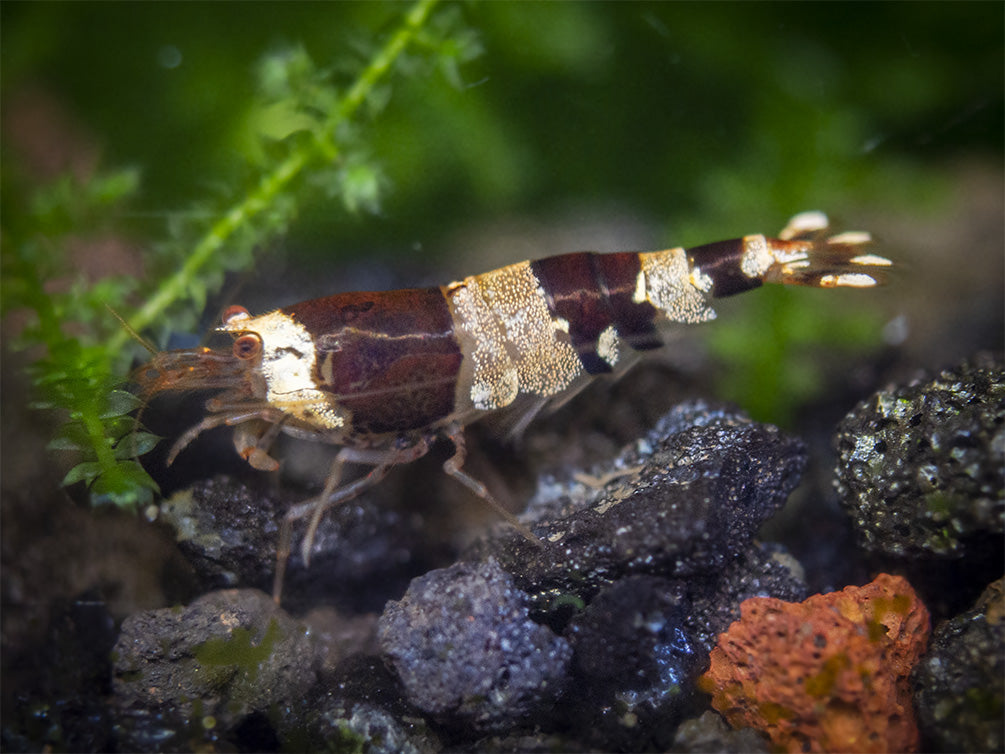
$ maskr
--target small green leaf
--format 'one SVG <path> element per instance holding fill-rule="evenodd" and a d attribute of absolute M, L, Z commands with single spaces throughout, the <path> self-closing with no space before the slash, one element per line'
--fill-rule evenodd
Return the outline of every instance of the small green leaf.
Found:
<path fill-rule="evenodd" d="M 315 65 L 303 47 L 299 46 L 270 54 L 264 57 L 258 67 L 258 78 L 260 90 L 265 97 L 275 100 L 285 99 L 304 86 L 304 84 L 316 71 Z"/>
<path fill-rule="evenodd" d="M 136 421 L 135 417 L 127 415 L 110 418 L 103 421 L 105 435 L 113 440 L 117 441 L 133 433 L 139 428 Z"/>
<path fill-rule="evenodd" d="M 48 449 L 55 450 L 84 450 L 90 447 L 90 439 L 85 428 L 82 423 L 73 421 L 68 421 L 61 426 L 57 434 L 48 445 Z"/>
<path fill-rule="evenodd" d="M 456 89 L 463 89 L 465 84 L 460 71 L 460 65 L 466 63 L 482 54 L 482 44 L 476 33 L 470 30 L 466 30 L 460 34 L 441 43 L 440 50 L 439 66 L 449 83 Z"/>
<path fill-rule="evenodd" d="M 302 131 L 309 131 L 318 127 L 318 120 L 310 115 L 301 111 L 295 102 L 284 100 L 259 110 L 253 117 L 254 126 L 256 133 L 265 138 L 278 141 L 285 139 L 292 134 Z"/>
<path fill-rule="evenodd" d="M 152 501 L 154 492 L 159 491 L 158 486 L 138 463 L 128 461 L 118 465 L 96 479 L 91 488 L 92 503 L 99 504 L 109 503 L 122 507 L 135 507 L 145 505 Z"/>
<path fill-rule="evenodd" d="M 378 168 L 372 164 L 362 162 L 345 166 L 339 173 L 342 201 L 348 212 L 357 213 L 362 210 L 374 213 L 379 212 L 382 177 Z"/>
<path fill-rule="evenodd" d="M 46 449 L 52 451 L 84 451 L 90 446 L 86 443 L 82 443 L 67 437 L 56 437 L 47 443 Z"/>
<path fill-rule="evenodd" d="M 121 460 L 129 459 L 143 455 L 153 449 L 162 438 L 152 433 L 138 431 L 126 435 L 120 439 L 115 448 L 115 455 L 116 459 Z"/>
<path fill-rule="evenodd" d="M 61 482 L 62 486 L 69 486 L 82 481 L 86 482 L 89 485 L 102 473 L 102 468 L 100 464 L 96 462 L 83 462 L 73 467 L 66 475 Z"/>
<path fill-rule="evenodd" d="M 135 168 L 126 168 L 101 174 L 89 181 L 86 185 L 91 201 L 99 205 L 109 205 L 114 204 L 135 193 L 140 185 L 140 171 Z"/>
<path fill-rule="evenodd" d="M 103 412 L 99 415 L 101 419 L 107 419 L 122 416 L 131 412 L 137 409 L 142 405 L 142 401 L 136 396 L 124 390 L 112 390 L 108 395 L 106 407 Z"/>

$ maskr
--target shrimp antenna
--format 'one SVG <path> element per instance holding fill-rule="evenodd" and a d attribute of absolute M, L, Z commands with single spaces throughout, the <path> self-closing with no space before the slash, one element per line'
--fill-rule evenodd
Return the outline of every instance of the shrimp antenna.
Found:
<path fill-rule="evenodd" d="M 154 355 L 158 353 L 157 349 L 147 340 L 140 335 L 125 319 L 106 302 L 103 303 L 105 307 L 113 317 L 117 320 L 130 336 L 142 346 L 150 353 Z"/>
<path fill-rule="evenodd" d="M 111 315 L 117 320 L 129 335 L 145 349 L 153 355 L 158 353 L 157 349 L 147 340 L 140 335 L 125 319 L 106 302 L 102 302 Z M 131 433 L 131 445 L 132 457 L 135 461 L 139 456 L 136 438 L 138 432 L 142 426 L 142 415 L 147 405 L 147 401 L 143 400 L 134 418 L 133 425 L 133 429 Z"/>

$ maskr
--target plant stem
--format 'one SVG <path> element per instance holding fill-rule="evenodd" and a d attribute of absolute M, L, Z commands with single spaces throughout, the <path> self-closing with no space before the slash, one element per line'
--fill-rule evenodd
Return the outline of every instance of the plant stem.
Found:
<path fill-rule="evenodd" d="M 384 47 L 374 58 L 342 100 L 336 112 L 336 122 L 346 119 L 362 104 L 379 79 L 385 75 L 393 63 L 424 24 L 430 13 L 439 0 L 418 0 L 407 14 L 401 27 L 393 34 Z"/>
<path fill-rule="evenodd" d="M 389 73 L 394 62 L 416 35 L 439 0 L 418 0 L 407 13 L 401 25 L 363 71 L 332 113 L 324 140 L 302 144 L 269 174 L 264 176 L 254 191 L 217 221 L 198 243 L 186 261 L 129 320 L 135 331 L 142 331 L 156 321 L 172 303 L 183 297 L 203 266 L 237 229 L 269 207 L 274 199 L 311 161 L 320 157 L 329 160 L 336 159 L 339 150 L 335 140 L 335 126 L 352 116 L 362 104 L 380 79 Z M 107 351 L 112 359 L 124 348 L 131 335 L 123 328 L 108 340 Z"/>
<path fill-rule="evenodd" d="M 92 400 L 81 406 L 79 410 L 79 417 L 84 426 L 95 452 L 97 462 L 100 466 L 103 473 L 114 473 L 117 463 L 115 456 L 106 438 L 106 431 L 100 417 L 100 406 L 103 396 L 95 396 Z"/>
<path fill-rule="evenodd" d="M 176 273 L 165 281 L 137 313 L 130 318 L 130 325 L 137 331 L 141 331 L 152 323 L 175 301 L 184 296 L 191 282 L 203 266 L 240 226 L 267 208 L 276 195 L 296 176 L 308 161 L 310 155 L 302 149 L 293 153 L 271 173 L 263 177 L 256 189 L 239 204 L 234 206 L 211 227 Z M 122 328 L 110 339 L 108 348 L 110 353 L 114 354 L 123 348 L 131 334 Z"/>

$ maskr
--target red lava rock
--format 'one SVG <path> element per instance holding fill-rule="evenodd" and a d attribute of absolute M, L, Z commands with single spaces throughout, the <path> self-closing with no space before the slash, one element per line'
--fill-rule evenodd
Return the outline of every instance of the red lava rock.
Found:
<path fill-rule="evenodd" d="M 699 681 L 701 689 L 713 695 L 712 705 L 735 727 L 753 727 L 767 734 L 778 748 L 791 752 L 867 752 L 916 751 L 920 742 L 912 703 L 908 675 L 926 647 L 930 629 L 929 613 L 906 580 L 882 573 L 870 584 L 810 598 L 801 603 L 789 603 L 773 598 L 751 598 L 741 603 L 741 617 L 720 638 L 711 655 L 711 667 Z"/>

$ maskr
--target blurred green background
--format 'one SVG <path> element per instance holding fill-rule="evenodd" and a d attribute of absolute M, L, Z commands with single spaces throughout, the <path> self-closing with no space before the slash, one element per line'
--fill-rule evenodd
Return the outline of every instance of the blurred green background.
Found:
<path fill-rule="evenodd" d="M 886 231 L 887 248 L 918 281 L 903 287 L 931 307 L 930 286 L 968 254 L 979 278 L 1001 288 L 993 215 L 981 249 L 946 249 L 942 267 L 932 268 L 912 243 L 932 239 L 931 221 L 951 240 L 974 224 L 960 214 L 991 186 L 1000 193 L 1003 125 L 1003 3 L 526 3 L 492 2 L 440 6 L 435 13 L 459 13 L 480 42 L 483 54 L 459 67 L 459 87 L 442 74 L 394 76 L 385 109 L 359 123 L 366 154 L 381 170 L 383 190 L 377 212 L 350 213 L 322 192 L 306 201 L 280 245 L 289 259 L 280 267 L 318 283 L 322 266 L 349 267 L 359 258 L 395 268 L 395 253 L 405 258 L 390 284 L 441 282 L 485 269 L 485 263 L 453 258 L 465 230 L 512 217 L 535 223 L 627 216 L 644 230 L 625 233 L 623 244 L 688 245 L 755 232 L 774 233 L 797 210 L 822 209 L 852 228 Z M 320 68 L 342 69 L 365 59 L 409 6 L 390 3 L 2 3 L 3 212 L 17 213 L 16 195 L 64 170 L 133 166 L 141 169 L 142 185 L 119 229 L 142 247 L 166 235 L 172 213 L 217 194 L 240 196 L 264 157 L 257 136 L 267 125 L 255 98 L 255 66 L 269 51 L 301 45 Z M 722 388 L 762 417 L 784 419 L 784 406 L 814 384 L 813 362 L 789 367 L 793 385 L 778 382 L 780 360 L 805 338 L 878 347 L 880 326 L 906 305 L 903 293 L 844 297 L 803 309 L 799 292 L 771 292 L 745 306 L 729 332 L 711 336 L 722 358 L 734 367 Z M 268 261 L 251 273 L 278 287 L 276 262 Z M 491 267 L 530 255 L 521 247 L 491 259 Z M 622 242 L 616 229 L 593 248 L 612 250 Z M 338 292 L 335 282 L 282 300 Z M 967 310 L 950 313 L 954 327 L 977 316 Z M 966 298 L 968 282 L 958 282 L 947 295 Z M 540 247 L 535 257 L 576 250 Z"/>

